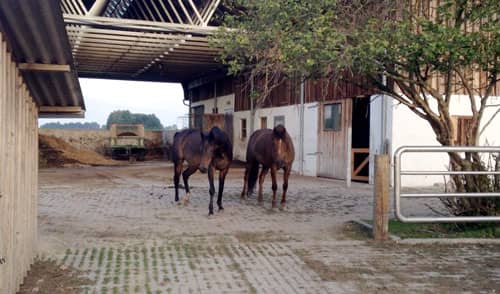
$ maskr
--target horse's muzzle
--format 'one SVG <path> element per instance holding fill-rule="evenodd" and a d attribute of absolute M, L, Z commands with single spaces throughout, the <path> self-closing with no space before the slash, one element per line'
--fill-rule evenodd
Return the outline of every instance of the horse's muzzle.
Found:
<path fill-rule="evenodd" d="M 200 166 L 199 168 L 200 172 L 205 173 L 208 171 L 207 167 L 204 167 Z"/>

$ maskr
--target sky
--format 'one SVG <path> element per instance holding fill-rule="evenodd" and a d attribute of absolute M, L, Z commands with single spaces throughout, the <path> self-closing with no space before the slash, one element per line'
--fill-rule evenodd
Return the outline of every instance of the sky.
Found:
<path fill-rule="evenodd" d="M 115 110 L 129 110 L 133 113 L 155 114 L 160 120 L 163 125 L 167 126 L 175 124 L 179 125 L 182 121 L 179 117 L 187 115 L 188 111 L 188 107 L 183 104 L 183 91 L 181 85 L 173 83 L 141 82 L 79 78 L 86 108 L 85 119 L 39 119 L 39 125 L 49 122 L 96 122 L 102 125 L 105 124 L 109 113 Z"/>

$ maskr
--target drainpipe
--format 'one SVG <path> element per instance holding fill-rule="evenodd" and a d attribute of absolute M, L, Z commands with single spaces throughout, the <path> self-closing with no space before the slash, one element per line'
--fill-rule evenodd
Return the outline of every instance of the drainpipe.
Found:
<path fill-rule="evenodd" d="M 183 103 L 185 106 L 188 106 L 188 128 L 192 128 L 192 110 L 191 105 L 192 101 L 191 97 L 191 93 L 188 89 L 186 84 L 186 87 L 183 83 L 183 90 L 184 94 Z M 187 96 L 188 104 L 186 104 L 186 94 L 188 97 Z"/>
<path fill-rule="evenodd" d="M 254 78 L 252 73 L 250 83 L 250 115 L 250 125 L 249 123 L 250 130 L 249 134 L 252 134 L 254 131 L 254 120 L 255 116 L 254 101 L 253 97 L 254 85 Z"/>
<path fill-rule="evenodd" d="M 301 79 L 300 90 L 300 97 L 299 118 L 300 122 L 299 139 L 299 170 L 300 176 L 304 174 L 303 168 L 304 170 L 304 98 L 305 94 L 304 87 L 304 81 L 305 80 Z"/>
<path fill-rule="evenodd" d="M 382 145 L 380 150 L 381 150 L 380 154 L 389 154 L 388 146 L 389 144 L 387 137 L 387 116 L 386 112 L 388 105 L 388 100 L 385 94 L 383 94 L 381 98 L 382 98 L 381 113 L 381 127 Z M 387 78 L 384 73 L 382 76 L 382 83 L 385 87 L 387 84 Z"/>

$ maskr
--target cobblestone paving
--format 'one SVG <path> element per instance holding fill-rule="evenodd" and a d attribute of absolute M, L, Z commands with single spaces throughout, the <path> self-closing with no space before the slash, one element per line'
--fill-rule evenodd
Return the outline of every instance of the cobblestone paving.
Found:
<path fill-rule="evenodd" d="M 207 243 L 206 239 L 195 238 L 187 242 L 183 241 L 146 244 L 142 246 L 108 247 L 77 249 L 68 249 L 65 254 L 57 257 L 62 265 L 76 268 L 84 272 L 86 277 L 96 283 L 82 288 L 83 293 L 199 293 L 328 293 L 327 287 L 321 283 L 321 278 L 312 270 L 285 244 L 269 242 L 264 244 L 243 244 L 236 241 L 220 240 Z"/>
<path fill-rule="evenodd" d="M 78 268 L 92 283 L 82 288 L 82 293 L 402 293 L 496 293 L 500 292 L 500 245 L 448 244 L 409 245 L 391 242 L 379 245 L 363 238 L 359 240 L 345 232 L 345 221 L 371 218 L 372 186 L 354 183 L 352 189 L 347 189 L 342 182 L 295 176 L 291 178 L 287 209 L 283 211 L 270 209 L 270 184 L 267 178 L 263 206 L 258 205 L 254 197 L 244 202 L 240 201 L 242 169 L 232 169 L 228 177 L 223 201 L 225 210 L 209 218 L 206 175 L 196 173 L 190 182 L 193 189 L 190 206 L 180 206 L 173 202 L 170 165 L 161 163 L 108 168 L 55 169 L 41 170 L 40 177 L 39 223 L 40 254 L 43 258 L 55 258 L 61 266 Z M 422 202 L 410 208 L 415 213 L 430 213 Z"/>

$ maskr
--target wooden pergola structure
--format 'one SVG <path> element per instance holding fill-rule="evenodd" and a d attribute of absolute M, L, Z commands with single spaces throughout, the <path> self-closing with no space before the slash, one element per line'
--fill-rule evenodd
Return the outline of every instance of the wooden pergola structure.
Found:
<path fill-rule="evenodd" d="M 217 27 L 208 25 L 221 0 L 98 0 L 94 1 L 76 0 L 61 0 L 61 6 L 66 27 L 78 76 L 85 77 L 154 81 L 185 82 L 219 70 L 223 67 L 216 60 L 218 50 L 210 46 L 208 37 L 216 32 Z"/>

